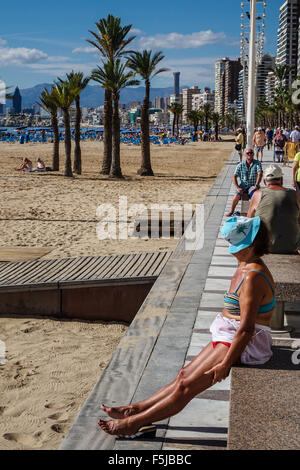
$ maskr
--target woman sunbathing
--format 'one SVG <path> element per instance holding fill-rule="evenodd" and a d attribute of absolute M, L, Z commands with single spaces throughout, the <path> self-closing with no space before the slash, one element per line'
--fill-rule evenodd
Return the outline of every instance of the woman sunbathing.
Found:
<path fill-rule="evenodd" d="M 17 171 L 21 171 L 30 172 L 32 171 L 32 163 L 29 159 L 25 158 L 24 159 L 22 163 L 19 168 L 16 168 Z"/>
<path fill-rule="evenodd" d="M 144 400 L 127 406 L 115 407 L 101 406 L 102 410 L 113 419 L 107 421 L 100 419 L 98 424 L 107 434 L 123 436 L 132 435 L 143 432 L 143 427 L 151 423 L 163 420 L 177 414 L 197 395 L 228 376 L 232 365 L 239 363 L 251 365 L 266 363 L 272 356 L 271 346 L 272 342 L 269 325 L 275 305 L 274 281 L 271 274 L 260 257 L 268 253 L 269 241 L 269 235 L 268 230 L 260 218 L 232 217 L 223 226 L 222 235 L 230 243 L 229 252 L 238 259 L 238 267 L 232 279 L 229 291 L 224 295 L 224 309 L 213 322 L 210 329 L 212 340 L 199 354 L 194 360 L 180 370 L 175 380 Z M 150 429 L 146 426 L 145 431 Z"/>

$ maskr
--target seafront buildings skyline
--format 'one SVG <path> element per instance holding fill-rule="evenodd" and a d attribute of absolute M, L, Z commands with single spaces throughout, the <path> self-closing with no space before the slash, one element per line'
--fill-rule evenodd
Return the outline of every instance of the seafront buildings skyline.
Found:
<path fill-rule="evenodd" d="M 240 122 L 245 123 L 247 100 L 248 76 L 247 63 L 243 59 L 241 50 L 241 57 L 235 58 L 224 57 L 217 60 L 215 66 L 215 90 L 208 86 L 201 88 L 195 84 L 189 87 L 180 88 L 181 72 L 173 71 L 173 93 L 168 96 L 154 96 L 150 108 L 150 123 L 156 125 L 170 125 L 172 121 L 172 114 L 169 109 L 169 105 L 175 102 L 182 104 L 183 108 L 181 120 L 182 124 L 189 124 L 188 114 L 194 110 L 201 110 L 204 105 L 210 105 L 212 111 L 219 114 L 223 118 L 230 113 L 238 115 Z M 259 63 L 256 70 L 256 103 L 264 99 L 268 104 L 272 104 L 274 97 L 274 91 L 277 85 L 273 70 L 275 66 L 285 65 L 289 66 L 289 72 L 284 84 L 290 88 L 295 78 L 300 75 L 300 0 L 286 0 L 280 7 L 278 14 L 277 49 L 275 56 L 264 53 L 261 46 Z M 14 92 L 12 101 L 5 108 L 0 104 L 0 125 L 13 125 L 20 121 L 15 115 L 23 115 L 23 121 L 30 124 L 46 122 L 49 117 L 33 103 L 30 108 L 22 108 L 22 99 L 18 86 Z M 120 107 L 121 122 L 123 126 L 138 125 L 141 113 L 142 101 L 123 103 Z M 92 125 L 101 125 L 103 120 L 103 106 L 82 107 L 83 122 Z M 244 6 L 247 10 L 248 2 L 242 2 L 241 36 L 245 35 L 244 16 Z M 75 109 L 71 108 L 71 121 L 75 113 Z M 267 4 L 263 2 L 264 10 Z"/>

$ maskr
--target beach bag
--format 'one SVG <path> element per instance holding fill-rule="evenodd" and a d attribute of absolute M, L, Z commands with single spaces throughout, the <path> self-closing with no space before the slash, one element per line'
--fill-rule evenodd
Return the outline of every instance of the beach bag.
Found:
<path fill-rule="evenodd" d="M 241 151 L 242 147 L 242 145 L 240 144 L 236 144 L 235 148 L 237 151 Z"/>

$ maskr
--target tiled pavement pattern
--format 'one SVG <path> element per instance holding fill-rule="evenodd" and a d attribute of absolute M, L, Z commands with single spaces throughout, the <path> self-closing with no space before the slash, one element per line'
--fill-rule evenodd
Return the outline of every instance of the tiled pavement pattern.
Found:
<path fill-rule="evenodd" d="M 224 291 L 228 289 L 231 279 L 236 267 L 235 259 L 228 254 L 226 243 L 220 236 L 219 230 L 226 218 L 224 214 L 229 209 L 234 190 L 230 182 L 236 164 L 236 156 L 232 155 L 206 198 L 206 208 L 209 214 L 205 226 L 205 244 L 203 249 L 192 254 L 186 268 L 183 261 L 187 255 L 179 252 L 175 253 L 174 260 L 169 261 L 164 271 L 154 286 L 156 286 L 128 331 L 127 341 L 132 337 L 138 342 L 131 356 L 121 354 L 125 343 L 115 353 L 110 364 L 83 407 L 69 434 L 62 444 L 61 449 L 160 450 L 182 449 L 189 450 L 226 450 L 229 412 L 230 377 L 199 395 L 180 413 L 169 420 L 158 423 L 156 438 L 152 440 L 114 440 L 97 429 L 96 421 L 99 416 L 99 403 L 108 401 L 121 404 L 128 403 L 129 391 L 132 402 L 140 400 L 174 378 L 174 374 L 181 365 L 189 363 L 211 339 L 209 328 L 216 314 L 222 310 Z M 177 282 L 177 292 L 167 307 L 168 311 L 163 324 L 150 348 L 147 336 L 139 350 L 138 339 L 142 331 L 138 327 L 144 318 L 152 328 L 156 327 L 150 317 L 145 318 L 145 311 L 152 312 L 153 299 L 163 294 L 167 299 L 169 286 L 170 278 Z M 140 361 L 136 362 L 138 353 L 143 355 L 147 348 L 150 352 L 145 368 L 139 373 Z M 272 160 L 271 153 L 265 155 L 265 163 L 269 164 Z M 285 168 L 285 174 L 290 174 L 291 169 Z M 299 311 L 298 307 L 293 306 L 294 310 Z M 181 275 L 180 266 L 184 269 Z M 297 318 L 297 312 L 292 318 Z"/>
<path fill-rule="evenodd" d="M 230 375 L 226 380 L 215 385 L 195 398 L 182 412 L 170 419 L 166 436 L 167 443 L 163 446 L 163 450 L 192 448 L 201 450 L 208 449 L 226 449 L 229 412 L 230 380 Z M 228 253 L 228 243 L 222 239 L 219 231 L 206 282 L 186 359 L 186 365 L 190 362 L 210 340 L 209 328 L 217 313 L 222 310 L 224 292 L 229 288 L 231 279 L 237 267 L 237 263 L 234 257 Z M 300 327 L 300 316 L 294 313 L 300 311 L 300 305 L 289 304 L 289 309 L 293 310 L 286 317 L 286 323 L 292 323 L 294 327 L 299 325 L 293 336 L 299 337 Z M 283 167 L 285 185 L 290 187 L 291 168 Z M 273 160 L 271 152 L 265 152 L 263 165 L 265 169 Z M 226 213 L 230 208 L 231 202 L 235 189 L 232 184 L 226 207 Z M 180 440 L 180 444 L 171 445 L 168 440 Z M 224 214 L 221 226 L 227 219 Z M 240 203 L 235 210 L 241 211 Z"/>

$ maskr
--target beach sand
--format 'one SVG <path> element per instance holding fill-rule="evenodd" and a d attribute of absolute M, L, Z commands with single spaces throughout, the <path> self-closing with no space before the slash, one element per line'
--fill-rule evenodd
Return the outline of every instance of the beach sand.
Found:
<path fill-rule="evenodd" d="M 147 240 L 137 239 L 100 241 L 95 233 L 98 220 L 95 209 L 102 203 L 111 203 L 118 207 L 119 196 L 127 196 L 128 204 L 175 203 L 201 203 L 235 145 L 231 142 L 213 143 L 191 143 L 184 146 L 152 147 L 152 164 L 155 176 L 143 179 L 135 174 L 140 164 L 140 147 L 121 145 L 121 161 L 124 180 L 111 180 L 99 174 L 103 144 L 92 142 L 82 144 L 83 174 L 70 179 L 58 173 L 32 174 L 19 174 L 14 169 L 26 155 L 34 162 L 39 156 L 50 166 L 52 144 L 0 144 L 0 156 L 2 168 L 0 179 L 2 202 L 0 212 L 0 248 L 21 248 L 36 247 L 47 249 L 41 259 L 81 256 L 147 252 L 173 249 L 179 240 L 173 239 Z M 5 341 L 6 349 L 6 363 L 0 366 L 0 449 L 57 449 L 73 422 L 79 410 L 110 359 L 119 341 L 127 329 L 126 325 L 68 321 L 40 318 L 0 317 L 0 340 Z M 61 145 L 61 173 L 64 165 L 64 149 Z"/>

